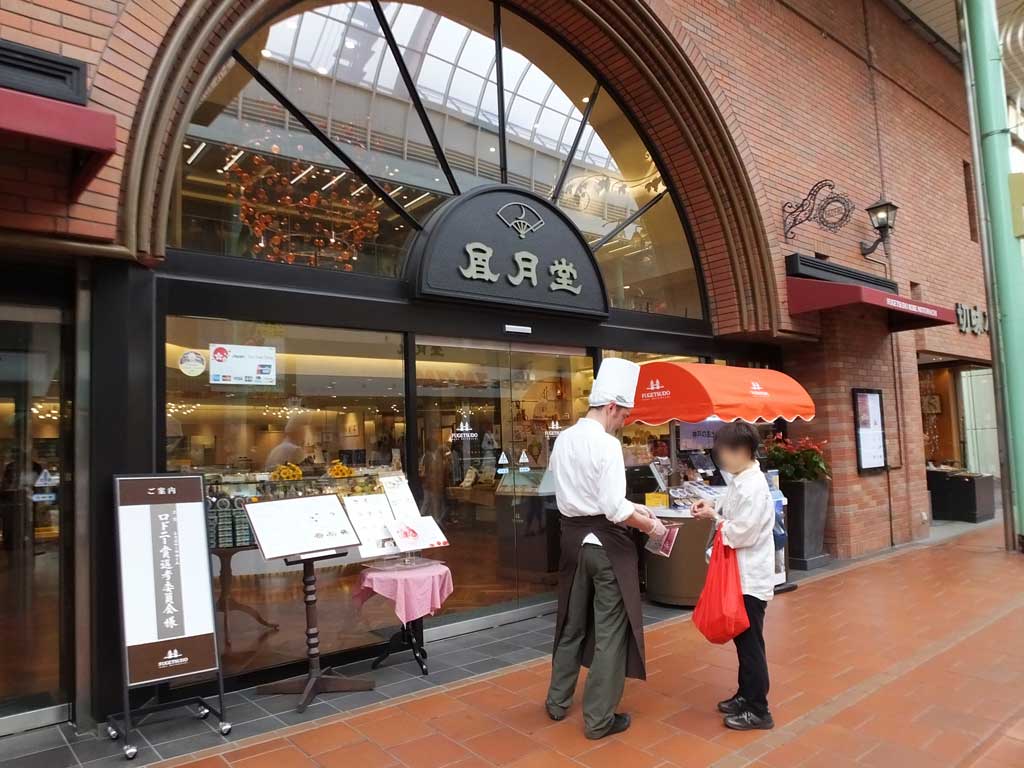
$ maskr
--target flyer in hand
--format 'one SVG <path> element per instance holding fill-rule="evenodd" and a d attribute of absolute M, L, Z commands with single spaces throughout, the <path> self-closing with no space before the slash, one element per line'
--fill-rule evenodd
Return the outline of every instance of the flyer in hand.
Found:
<path fill-rule="evenodd" d="M 653 535 L 649 536 L 645 547 L 648 551 L 654 554 L 665 557 L 670 556 L 676 540 L 679 530 L 677 524 L 672 526 L 666 526 L 664 535 L 658 536 Z"/>

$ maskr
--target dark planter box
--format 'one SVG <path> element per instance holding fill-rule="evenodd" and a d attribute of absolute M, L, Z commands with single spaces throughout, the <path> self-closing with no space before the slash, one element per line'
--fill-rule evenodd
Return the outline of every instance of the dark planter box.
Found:
<path fill-rule="evenodd" d="M 947 482 L 947 493 L 953 519 L 964 522 L 975 523 L 993 519 L 995 515 L 994 488 L 994 476 L 990 475 L 969 476 L 961 475 L 949 475 Z"/>
<path fill-rule="evenodd" d="M 787 525 L 790 567 L 797 570 L 812 570 L 826 565 L 832 558 L 824 552 L 824 537 L 829 491 L 828 481 L 782 481 L 781 486 L 782 492 L 788 500 L 787 511 Z"/>

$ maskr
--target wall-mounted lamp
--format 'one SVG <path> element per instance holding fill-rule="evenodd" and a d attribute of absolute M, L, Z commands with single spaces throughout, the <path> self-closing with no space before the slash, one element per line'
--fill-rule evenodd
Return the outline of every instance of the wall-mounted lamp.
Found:
<path fill-rule="evenodd" d="M 889 238 L 894 228 L 898 206 L 887 201 L 882 197 L 876 203 L 866 208 L 873 228 L 878 232 L 878 239 L 873 243 L 861 242 L 860 247 L 863 256 L 870 256 L 881 244 L 885 253 L 889 255 Z"/>

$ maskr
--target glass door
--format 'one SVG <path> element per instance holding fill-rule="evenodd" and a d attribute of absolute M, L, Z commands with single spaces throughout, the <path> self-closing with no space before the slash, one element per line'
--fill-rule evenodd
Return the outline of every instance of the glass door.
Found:
<path fill-rule="evenodd" d="M 434 554 L 452 567 L 456 590 L 445 606 L 447 612 L 488 611 L 516 608 L 531 600 L 548 599 L 557 581 L 559 532 L 553 490 L 545 471 L 554 438 L 579 415 L 592 379 L 592 362 L 583 349 L 559 349 L 456 339 L 418 337 L 416 350 L 418 473 L 423 513 L 433 515 L 447 534 L 452 546 Z"/>
<path fill-rule="evenodd" d="M 68 689 L 63 649 L 68 648 L 64 612 L 69 592 L 65 587 L 66 566 L 62 552 L 62 513 L 68 500 L 64 491 L 70 481 L 65 463 L 67 425 L 70 416 L 62 398 L 62 313 L 57 309 L 0 305 L 0 528 L 0 660 L 0 735 L 67 718 Z"/>
<path fill-rule="evenodd" d="M 503 518 L 514 522 L 516 574 L 520 605 L 532 600 L 549 599 L 557 587 L 560 550 L 559 514 L 555 500 L 553 483 L 547 471 L 551 450 L 560 431 L 569 426 L 586 413 L 586 399 L 593 381 L 593 361 L 583 350 L 528 347 L 514 344 L 510 349 L 510 387 L 512 400 L 513 432 L 507 466 L 512 493 L 506 496 L 511 509 Z"/>

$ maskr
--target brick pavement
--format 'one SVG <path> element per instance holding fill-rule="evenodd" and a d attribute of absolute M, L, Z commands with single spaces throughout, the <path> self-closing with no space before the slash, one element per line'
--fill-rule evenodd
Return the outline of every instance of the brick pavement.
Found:
<path fill-rule="evenodd" d="M 595 743 L 583 738 L 578 706 L 564 723 L 551 724 L 540 705 L 546 688 L 547 662 L 533 662 L 487 677 L 445 686 L 393 703 L 333 717 L 159 764 L 161 768 L 311 768 L 404 766 L 410 768 L 509 766 L 516 768 L 702 766 L 764 768 L 966 766 L 1005 768 L 1024 766 L 1024 653 L 1024 558 L 1001 551 L 1001 530 L 992 526 L 938 546 L 906 550 L 807 583 L 771 604 L 765 626 L 773 681 L 771 700 L 777 727 L 773 732 L 735 733 L 724 730 L 713 703 L 731 693 L 736 676 L 733 648 L 708 645 L 687 620 L 668 621 L 648 632 L 649 680 L 628 683 L 623 709 L 634 714 L 634 725 L 627 733 Z"/>

